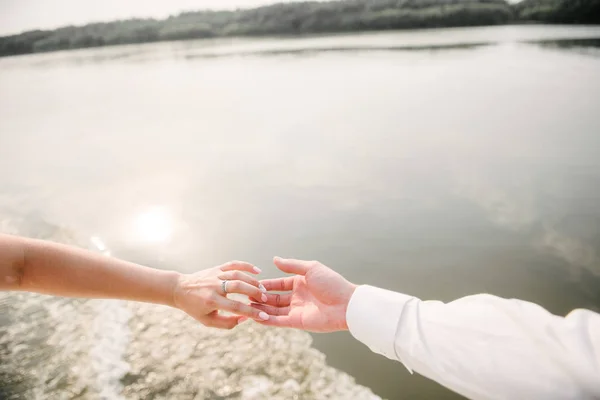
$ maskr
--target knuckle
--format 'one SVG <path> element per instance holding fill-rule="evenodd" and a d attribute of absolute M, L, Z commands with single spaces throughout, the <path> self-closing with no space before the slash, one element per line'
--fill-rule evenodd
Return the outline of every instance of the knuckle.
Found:
<path fill-rule="evenodd" d="M 217 291 L 211 291 L 206 297 L 206 299 L 212 301 L 216 301 L 220 296 L 215 292 Z"/>
<path fill-rule="evenodd" d="M 281 296 L 280 294 L 276 294 L 275 297 L 275 303 L 278 307 L 280 305 L 281 301 Z"/>
<path fill-rule="evenodd" d="M 216 305 L 216 301 L 214 299 L 210 298 L 207 298 L 205 302 L 206 306 L 210 308 L 214 308 Z"/>
<path fill-rule="evenodd" d="M 244 273 L 240 273 L 242 272 L 235 270 L 237 271 L 233 271 L 232 274 L 233 279 L 240 280 L 242 278 L 243 274 Z"/>

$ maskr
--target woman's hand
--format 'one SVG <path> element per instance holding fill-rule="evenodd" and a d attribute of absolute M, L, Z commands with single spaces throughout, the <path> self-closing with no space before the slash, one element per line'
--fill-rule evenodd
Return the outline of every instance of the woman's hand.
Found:
<path fill-rule="evenodd" d="M 262 292 L 266 291 L 255 278 L 241 271 L 257 274 L 261 270 L 248 263 L 236 261 L 192 274 L 182 274 L 178 272 L 154 269 L 80 249 L 50 242 L 0 234 L 0 290 L 28 291 L 67 297 L 116 299 L 147 302 L 177 307 L 207 326 L 230 329 L 237 325 L 242 317 L 265 321 L 270 318 L 264 311 L 255 309 L 241 302 L 228 299 L 221 282 L 228 281 L 226 287 L 227 293 L 237 293 L 252 297 L 254 302 L 265 303 L 269 298 Z M 238 316 L 218 315 L 218 310 L 230 311 Z"/>
<path fill-rule="evenodd" d="M 264 312 L 241 302 L 226 298 L 228 293 L 234 293 L 242 294 L 254 299 L 261 299 L 263 303 L 267 301 L 265 289 L 257 279 L 241 271 L 257 274 L 261 272 L 258 268 L 249 263 L 238 261 L 232 261 L 220 266 L 197 272 L 193 274 L 184 274 L 180 276 L 173 292 L 173 300 L 176 307 L 182 310 L 203 324 L 207 326 L 225 329 L 230 329 L 236 326 L 242 320 L 249 318 L 261 321 L 268 320 L 269 316 Z M 225 316 L 217 314 L 219 310 L 227 311 L 238 315 L 232 316 Z M 224 292 L 222 283 L 224 280 L 228 281 L 226 287 L 227 293 Z"/>

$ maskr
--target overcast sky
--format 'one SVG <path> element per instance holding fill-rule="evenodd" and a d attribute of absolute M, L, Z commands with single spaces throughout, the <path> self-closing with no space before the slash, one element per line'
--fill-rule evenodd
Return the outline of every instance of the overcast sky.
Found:
<path fill-rule="evenodd" d="M 91 22 L 107 21 L 137 17 L 146 17 L 163 18 L 182 11 L 204 9 L 208 8 L 217 9 L 257 6 L 281 1 L 269 0 L 0 0 L 0 35 L 6 35 L 34 29 L 49 29 L 67 25 L 79 25 Z"/>

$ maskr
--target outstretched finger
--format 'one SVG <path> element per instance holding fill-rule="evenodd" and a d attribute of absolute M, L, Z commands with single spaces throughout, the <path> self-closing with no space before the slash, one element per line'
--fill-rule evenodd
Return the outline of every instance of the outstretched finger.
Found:
<path fill-rule="evenodd" d="M 274 264 L 282 271 L 287 273 L 300 275 L 304 275 L 314 266 L 315 262 L 313 261 L 309 261 L 290 259 L 283 259 L 279 257 L 274 257 Z"/>
<path fill-rule="evenodd" d="M 292 291 L 294 282 L 294 277 L 286 277 L 284 278 L 268 279 L 260 281 L 267 291 Z"/>
<path fill-rule="evenodd" d="M 268 305 L 257 303 L 252 303 L 251 306 L 252 307 L 256 309 L 261 310 L 265 312 L 271 316 L 284 316 L 289 314 L 291 308 L 289 306 L 285 307 L 276 307 Z"/>
<path fill-rule="evenodd" d="M 267 301 L 261 303 L 269 305 L 279 307 L 283 307 L 291 305 L 292 293 L 276 294 L 270 293 L 266 293 Z M 260 300 L 250 296 L 250 300 L 254 302 L 261 302 Z"/>
<path fill-rule="evenodd" d="M 222 288 L 226 288 L 226 292 L 221 294 L 225 295 L 229 293 L 235 293 L 242 294 L 246 295 L 255 299 L 260 299 L 261 302 L 266 302 L 268 299 L 266 294 L 258 287 L 242 281 L 238 280 L 229 280 L 224 282 Z"/>
<path fill-rule="evenodd" d="M 258 274 L 262 271 L 257 267 L 249 263 L 241 261 L 230 261 L 218 267 L 222 271 L 229 271 L 236 270 L 249 272 L 254 274 Z"/>
<path fill-rule="evenodd" d="M 239 315 L 244 316 L 260 321 L 269 320 L 269 315 L 263 311 L 254 308 L 249 305 L 236 301 L 231 300 L 224 297 L 221 297 L 215 301 L 216 308 L 221 310 L 230 312 Z"/>
<path fill-rule="evenodd" d="M 238 325 L 240 322 L 239 320 L 243 317 L 235 316 L 226 316 L 220 315 L 216 313 L 208 319 L 205 324 L 208 326 L 223 329 L 231 329 Z"/>
<path fill-rule="evenodd" d="M 267 291 L 256 278 L 241 271 L 235 270 L 233 271 L 228 271 L 220 273 L 217 277 L 222 280 L 232 280 L 230 281 L 237 280 L 242 281 L 247 283 L 258 288 L 263 291 Z"/>

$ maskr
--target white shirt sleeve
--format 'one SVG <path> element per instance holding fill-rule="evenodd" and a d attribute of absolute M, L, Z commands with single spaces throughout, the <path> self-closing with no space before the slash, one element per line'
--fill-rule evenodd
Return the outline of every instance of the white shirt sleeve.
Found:
<path fill-rule="evenodd" d="M 563 318 L 551 314 L 538 305 L 520 300 L 510 300 L 484 294 L 465 297 L 446 304 L 436 301 L 422 301 L 418 298 L 369 286 L 359 286 L 348 304 L 347 321 L 351 334 L 375 352 L 401 362 L 411 371 L 415 371 L 471 399 L 600 399 L 600 315 L 588 310 L 576 310 Z"/>

